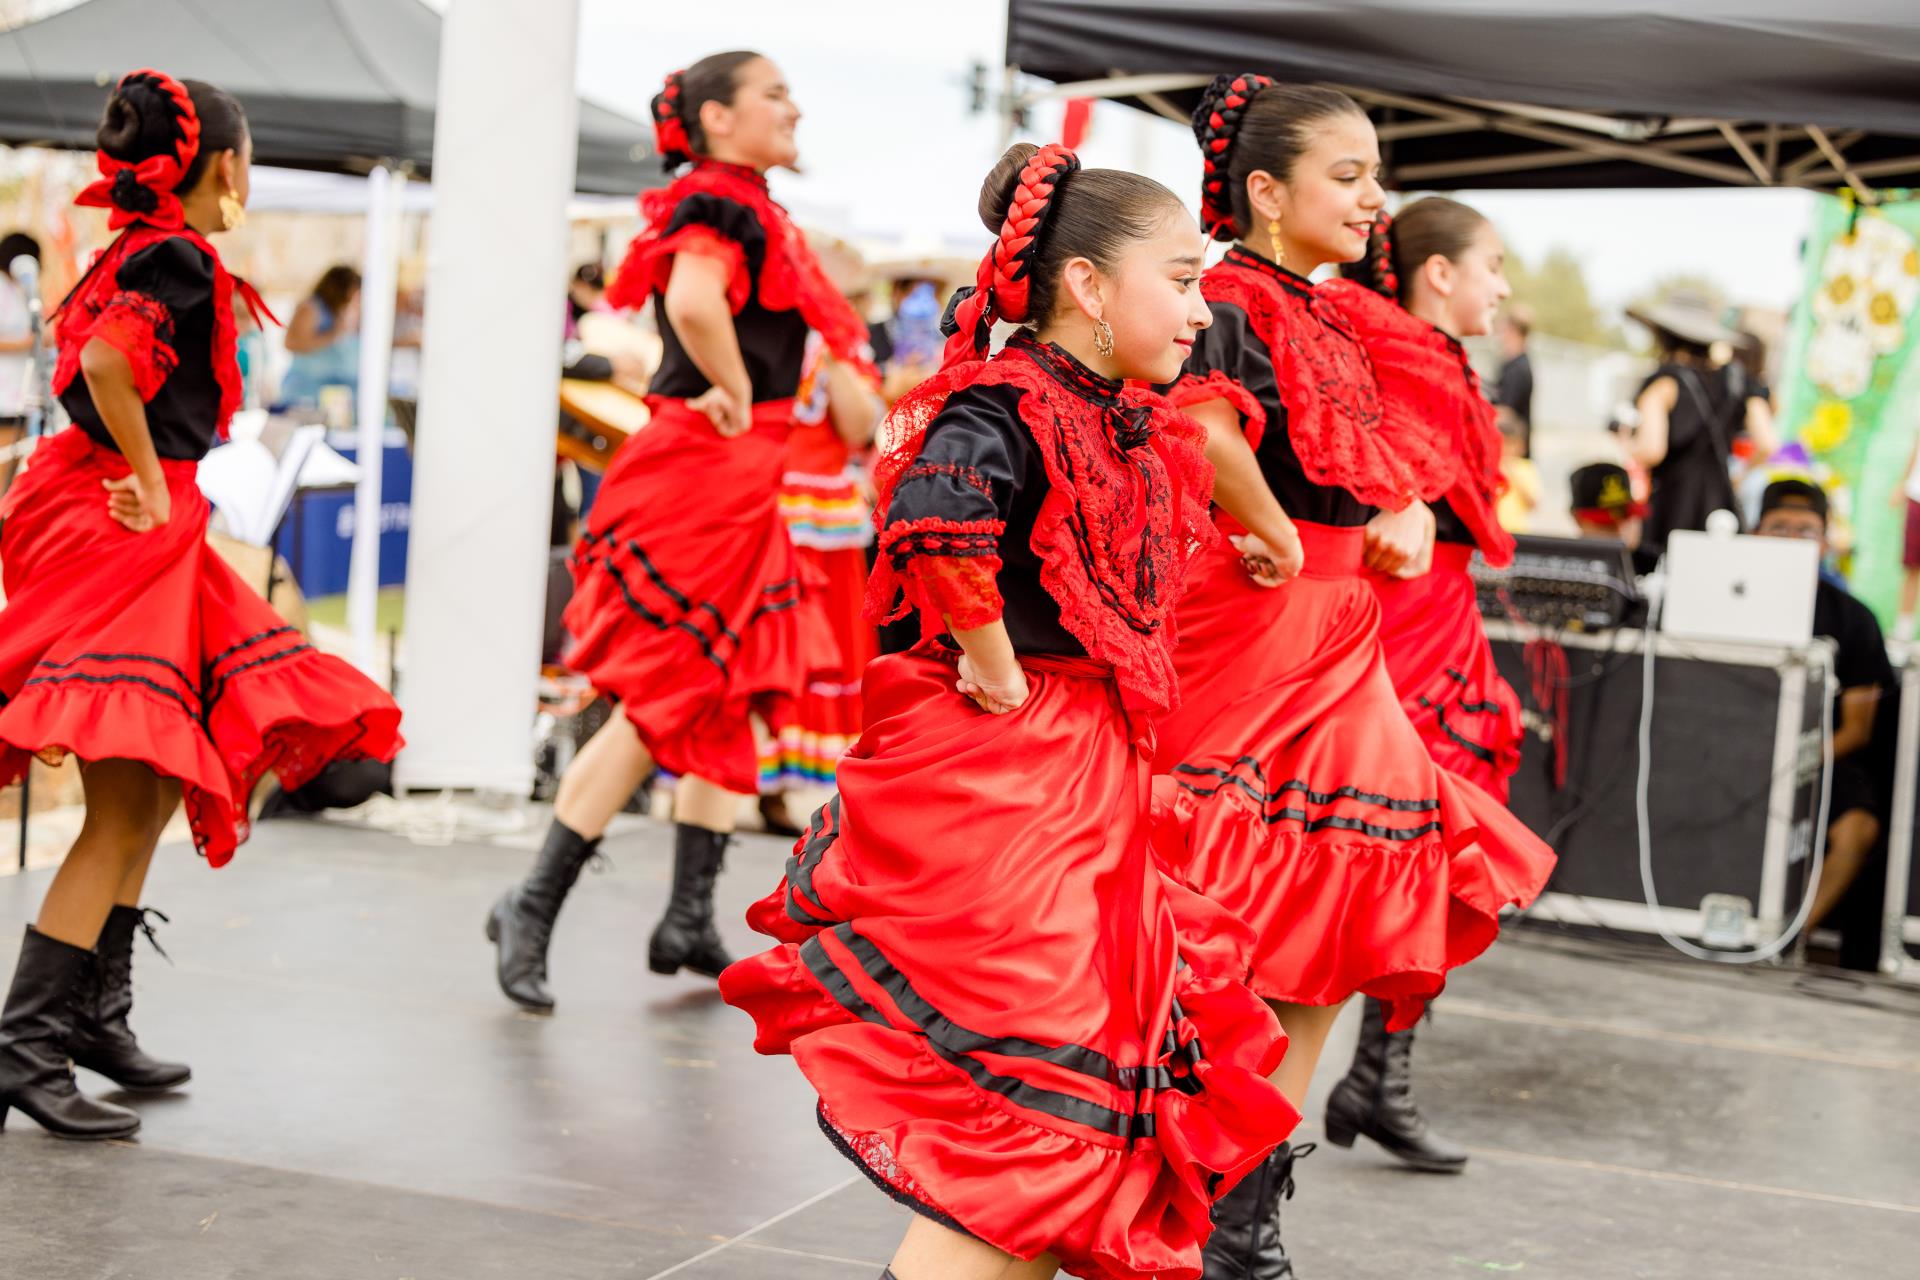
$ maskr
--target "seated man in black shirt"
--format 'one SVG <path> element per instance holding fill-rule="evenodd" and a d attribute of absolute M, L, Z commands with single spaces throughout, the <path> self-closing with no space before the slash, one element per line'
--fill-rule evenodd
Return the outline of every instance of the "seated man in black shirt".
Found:
<path fill-rule="evenodd" d="M 1833 763 L 1825 866 L 1815 891 L 1807 928 L 1818 926 L 1837 905 L 1864 866 L 1880 836 L 1885 808 L 1871 763 L 1875 723 L 1880 704 L 1895 689 L 1895 679 L 1878 622 L 1865 604 L 1823 576 L 1817 586 L 1814 633 L 1835 642 L 1835 682 L 1838 688 L 1833 718 Z M 1821 541 L 1824 554 L 1829 503 L 1823 490 L 1807 480 L 1787 479 L 1771 483 L 1763 493 L 1757 533 L 1761 535 Z"/>

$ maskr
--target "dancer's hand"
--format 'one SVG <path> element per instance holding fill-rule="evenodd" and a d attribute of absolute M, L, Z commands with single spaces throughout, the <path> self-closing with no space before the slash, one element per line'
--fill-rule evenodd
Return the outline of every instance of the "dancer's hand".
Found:
<path fill-rule="evenodd" d="M 1305 559 L 1304 549 L 1296 529 L 1287 525 L 1283 535 L 1276 534 L 1276 542 L 1270 542 L 1254 534 L 1234 536 L 1229 541 L 1241 554 L 1243 567 L 1256 584 L 1268 588 L 1279 587 L 1297 576 L 1304 569 Z"/>
<path fill-rule="evenodd" d="M 987 673 L 963 653 L 958 660 L 959 678 L 954 686 L 958 692 L 971 699 L 984 710 L 995 715 L 1006 714 L 1022 706 L 1030 693 L 1024 670 L 1015 662 L 1006 673 Z"/>
<path fill-rule="evenodd" d="M 1407 578 L 1420 576 L 1430 569 L 1434 541 L 1435 521 L 1432 509 L 1416 499 L 1400 512 L 1380 512 L 1365 526 L 1365 547 L 1363 559 L 1366 567 L 1381 573 Z"/>
<path fill-rule="evenodd" d="M 716 384 L 688 403 L 689 408 L 707 415 L 718 433 L 725 438 L 735 438 L 748 432 L 752 427 L 750 407 L 726 389 Z"/>
<path fill-rule="evenodd" d="M 109 516 L 134 532 L 148 532 L 169 522 L 171 513 L 170 492 L 163 476 L 146 479 L 132 473 L 120 478 L 102 482 L 109 493 Z"/>

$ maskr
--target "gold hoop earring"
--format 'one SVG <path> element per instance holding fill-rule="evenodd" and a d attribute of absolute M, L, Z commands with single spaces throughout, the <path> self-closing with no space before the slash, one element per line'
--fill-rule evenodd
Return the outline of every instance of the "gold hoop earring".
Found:
<path fill-rule="evenodd" d="M 1094 338 L 1094 348 L 1096 353 L 1103 357 L 1110 357 L 1114 352 L 1114 344 L 1113 335 L 1110 325 L 1103 319 L 1095 321 Z"/>
<path fill-rule="evenodd" d="M 229 189 L 219 197 L 219 207 L 223 230 L 231 231 L 239 229 L 244 226 L 246 219 L 246 208 L 233 190 Z"/>
<path fill-rule="evenodd" d="M 1280 236 L 1281 225 L 1278 218 L 1273 218 L 1268 221 L 1267 228 L 1267 233 L 1269 237 L 1274 261 L 1278 265 L 1284 266 L 1286 259 L 1284 248 Z"/>

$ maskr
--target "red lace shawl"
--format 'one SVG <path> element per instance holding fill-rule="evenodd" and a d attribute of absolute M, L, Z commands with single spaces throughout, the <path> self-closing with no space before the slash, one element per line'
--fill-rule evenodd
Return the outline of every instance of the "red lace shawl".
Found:
<path fill-rule="evenodd" d="M 752 169 L 703 159 L 667 187 L 641 194 L 640 205 L 647 226 L 632 242 L 607 295 L 612 306 L 631 309 L 643 306 L 654 292 L 666 290 L 674 255 L 681 250 L 713 249 L 717 242 L 733 264 L 728 302 L 736 315 L 746 303 L 753 281 L 743 253 L 705 225 L 689 223 L 669 232 L 675 211 L 683 200 L 696 192 L 721 197 L 751 210 L 765 234 L 766 244 L 758 281 L 758 301 L 770 311 L 798 310 L 811 330 L 819 333 L 833 355 L 878 383 L 879 374 L 871 359 L 866 323 L 828 278 L 805 239 L 784 208 L 772 199 L 764 176 Z"/>
<path fill-rule="evenodd" d="M 164 303 L 145 294 L 120 289 L 119 268 L 132 255 L 173 236 L 185 238 L 212 261 L 214 321 L 211 348 L 214 376 L 221 393 L 215 435 L 222 438 L 243 397 L 232 297 L 238 292 L 257 320 L 278 323 L 250 285 L 228 273 L 214 245 L 188 226 L 170 227 L 137 220 L 102 252 L 52 317 L 58 353 L 51 386 L 56 395 L 63 393 L 80 374 L 80 355 L 88 341 L 97 338 L 120 350 L 132 367 L 136 388 L 144 401 L 153 399 L 178 362 L 168 338 L 175 322 Z"/>
<path fill-rule="evenodd" d="M 1234 305 L 1246 313 L 1254 333 L 1266 336 L 1291 443 L 1306 476 L 1316 484 L 1344 489 L 1366 504 L 1399 511 L 1431 483 L 1429 477 L 1451 466 L 1424 431 L 1412 437 L 1384 413 L 1374 367 L 1366 349 L 1339 311 L 1316 290 L 1291 289 L 1279 279 L 1278 269 L 1251 261 L 1248 255 L 1233 253 L 1204 273 L 1201 286 L 1208 301 Z M 1185 379 L 1170 392 L 1175 405 L 1185 406 L 1227 398 L 1244 412 L 1252 396 L 1226 378 Z M 1266 414 L 1248 420 L 1250 442 L 1257 445 Z"/>
<path fill-rule="evenodd" d="M 1050 354 L 1016 341 L 990 360 L 961 362 L 932 377 L 898 401 L 884 422 L 875 474 L 883 549 L 869 583 L 867 615 L 885 622 L 906 612 L 892 606 L 901 590 L 920 608 L 975 610 L 981 600 L 948 600 L 958 587 L 994 593 L 985 603 L 998 606 L 998 594 L 974 544 L 999 530 L 926 530 L 886 524 L 886 512 L 902 474 L 914 464 L 929 428 L 952 392 L 974 385 L 1010 385 L 1021 389 L 1019 416 L 1038 449 L 1049 483 L 1030 541 L 1041 562 L 1041 584 L 1060 606 L 1062 623 L 1094 659 L 1110 664 L 1128 707 L 1169 710 L 1178 698 L 1173 664 L 1174 614 L 1189 560 L 1216 537 L 1208 513 L 1213 471 L 1203 454 L 1205 429 L 1150 390 L 1125 388 L 1103 406 L 1068 388 L 1042 361 Z M 906 576 L 885 551 L 903 538 L 922 539 Z M 925 564 L 942 553 L 923 544 L 928 537 L 954 539 L 953 565 Z M 979 624 L 1000 616 L 996 607 Z"/>
<path fill-rule="evenodd" d="M 1425 433 L 1444 465 L 1425 473 L 1419 497 L 1430 502 L 1443 496 L 1468 528 L 1485 557 L 1496 566 L 1511 563 L 1515 541 L 1498 523 L 1494 506 L 1505 486 L 1501 472 L 1502 444 L 1493 406 L 1488 402 L 1462 345 L 1455 339 L 1374 290 L 1352 280 L 1335 280 L 1319 286 L 1318 292 L 1334 306 L 1366 345 L 1377 375 L 1383 410 L 1395 439 L 1409 439 Z"/>

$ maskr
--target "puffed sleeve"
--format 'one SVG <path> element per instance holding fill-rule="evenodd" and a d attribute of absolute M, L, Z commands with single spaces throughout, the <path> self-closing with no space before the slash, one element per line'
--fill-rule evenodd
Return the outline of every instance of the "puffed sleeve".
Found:
<path fill-rule="evenodd" d="M 1165 391 L 1169 400 L 1182 409 L 1215 400 L 1226 400 L 1237 411 L 1250 444 L 1257 445 L 1265 429 L 1267 417 L 1265 405 L 1280 403 L 1272 357 L 1266 343 L 1253 334 L 1247 312 L 1230 303 L 1210 302 L 1214 322 L 1199 332 L 1181 378 Z"/>
<path fill-rule="evenodd" d="M 104 341 L 121 352 L 132 366 L 136 388 L 143 400 L 152 400 L 179 363 L 173 340 L 178 321 L 193 310 L 213 304 L 214 266 L 205 253 L 182 237 L 171 237 L 129 255 L 116 272 L 116 291 L 106 302 L 87 337 Z"/>
<path fill-rule="evenodd" d="M 879 544 L 911 601 L 930 619 L 948 615 L 954 628 L 971 630 L 1002 617 L 1003 602 L 996 580 L 1001 567 L 1000 544 L 1017 486 L 1025 473 L 1023 450 L 1031 447 L 1018 418 L 1019 389 L 1005 386 L 974 386 L 953 392 L 929 427 L 919 456 L 900 476 L 889 504 Z"/>
<path fill-rule="evenodd" d="M 685 253 L 698 254 L 718 259 L 729 267 L 729 303 L 736 315 L 747 301 L 765 255 L 766 233 L 751 208 L 720 195 L 696 191 L 680 201 L 663 232 L 658 256 L 664 268 L 660 284 L 664 287 L 664 275 L 670 271 L 671 255 Z"/>

